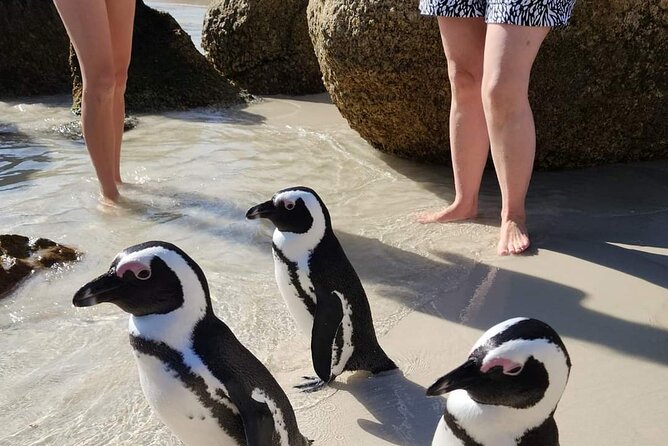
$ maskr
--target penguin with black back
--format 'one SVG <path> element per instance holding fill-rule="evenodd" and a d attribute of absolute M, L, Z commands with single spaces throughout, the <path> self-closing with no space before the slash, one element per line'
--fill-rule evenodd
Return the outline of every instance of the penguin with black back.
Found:
<path fill-rule="evenodd" d="M 182 250 L 170 243 L 151 241 L 127 248 L 116 256 L 107 272 L 82 287 L 74 296 L 73 302 L 76 307 L 86 307 L 105 302 L 113 303 L 130 314 L 129 323 L 130 341 L 138 366 L 141 386 L 150 405 L 159 417 L 186 446 L 305 446 L 311 443 L 300 433 L 293 409 L 285 393 L 264 365 L 240 343 L 229 328 L 213 312 L 206 278 L 200 267 Z"/>
<path fill-rule="evenodd" d="M 249 219 L 269 219 L 276 227 L 272 239 L 276 282 L 289 310 L 304 333 L 311 336 L 311 350 L 313 366 L 318 377 L 298 386 L 305 391 L 315 390 L 345 371 L 368 371 L 374 374 L 398 368 L 379 345 L 374 328 L 369 303 L 360 280 L 333 231 L 329 211 L 316 192 L 308 187 L 291 187 L 278 192 L 269 200 L 250 208 L 245 215 Z"/>
<path fill-rule="evenodd" d="M 475 344 L 465 363 L 439 379 L 427 391 L 427 395 L 433 396 L 449 393 L 444 414 L 437 427 L 431 446 L 559 446 L 559 436 L 554 413 L 565 388 L 571 369 L 570 357 L 563 342 L 555 330 L 542 321 L 528 318 L 513 318 L 488 329 Z"/>

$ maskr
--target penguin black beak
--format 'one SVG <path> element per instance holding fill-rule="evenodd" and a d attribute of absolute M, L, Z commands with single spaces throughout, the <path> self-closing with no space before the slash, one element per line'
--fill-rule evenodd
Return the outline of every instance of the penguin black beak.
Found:
<path fill-rule="evenodd" d="M 480 381 L 481 373 L 478 366 L 474 361 L 469 359 L 463 364 L 437 380 L 432 386 L 430 386 L 426 393 L 429 396 L 437 396 L 458 389 L 465 389 Z"/>
<path fill-rule="evenodd" d="M 272 200 L 268 200 L 249 209 L 246 214 L 246 218 L 250 220 L 260 218 L 270 218 L 273 214 L 275 212 L 276 208 Z"/>
<path fill-rule="evenodd" d="M 122 280 L 112 273 L 106 273 L 88 283 L 76 292 L 73 299 L 73 305 L 76 307 L 86 307 L 95 305 L 104 302 L 110 302 L 119 297 L 118 291 L 123 285 Z"/>

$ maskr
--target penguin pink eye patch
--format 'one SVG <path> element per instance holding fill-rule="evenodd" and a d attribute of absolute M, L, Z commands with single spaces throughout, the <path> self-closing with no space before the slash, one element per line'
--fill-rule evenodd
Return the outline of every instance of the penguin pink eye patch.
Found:
<path fill-rule="evenodd" d="M 121 278 L 122 278 L 127 271 L 132 272 L 135 277 L 141 280 L 148 280 L 151 276 L 151 271 L 149 267 L 140 262 L 136 261 L 131 261 L 121 264 L 116 270 L 116 275 Z"/>
<path fill-rule="evenodd" d="M 480 369 L 481 373 L 486 373 L 490 371 L 493 367 L 502 367 L 504 374 L 512 376 L 518 375 L 522 371 L 523 365 L 506 358 L 495 358 L 485 362 L 484 362 Z"/>

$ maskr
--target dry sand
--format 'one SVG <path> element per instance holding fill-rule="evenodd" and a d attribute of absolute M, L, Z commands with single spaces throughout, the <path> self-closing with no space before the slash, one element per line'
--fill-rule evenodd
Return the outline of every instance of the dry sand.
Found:
<path fill-rule="evenodd" d="M 448 253 L 447 245 L 433 254 L 454 264 L 475 262 L 472 274 L 462 286 L 443 294 L 440 300 L 407 315 L 382 338 L 380 343 L 405 373 L 369 378 L 355 374 L 337 380 L 325 401 L 312 405 L 294 390 L 289 392 L 304 431 L 319 444 L 374 445 L 429 445 L 444 400 L 424 397 L 425 390 L 436 379 L 464 361 L 472 344 L 488 327 L 513 316 L 537 317 L 551 324 L 562 336 L 573 361 L 570 380 L 556 414 L 563 445 L 579 446 L 640 444 L 656 446 L 668 444 L 668 262 L 668 161 L 557 172 L 537 172 L 534 177 L 528 202 L 533 248 L 527 256 L 504 258 L 494 256 L 492 247 L 476 261 Z M 286 390 L 311 370 L 278 377 Z M 319 115 L 309 113 L 309 119 L 332 119 L 329 107 L 322 103 Z M 457 224 L 444 224 L 436 230 L 444 235 L 457 230 Z"/>

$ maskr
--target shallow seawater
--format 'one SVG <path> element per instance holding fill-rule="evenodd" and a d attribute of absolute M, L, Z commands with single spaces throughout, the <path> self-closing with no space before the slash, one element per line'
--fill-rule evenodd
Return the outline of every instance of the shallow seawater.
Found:
<path fill-rule="evenodd" d="M 473 259 L 492 250 L 496 228 L 473 223 L 459 226 L 445 239 L 433 235 L 442 228 L 416 226 L 412 215 L 418 208 L 436 204 L 436 195 L 414 178 L 438 182 L 445 168 L 429 168 L 379 155 L 355 134 L 323 95 L 299 99 L 269 99 L 240 110 L 206 110 L 139 117 L 139 126 L 125 135 L 122 170 L 128 184 L 123 187 L 125 206 L 108 210 L 98 206 L 97 183 L 83 142 L 67 139 L 51 129 L 74 119 L 67 107 L 67 98 L 47 98 L 42 102 L 0 103 L 0 225 L 2 232 L 49 238 L 85 252 L 81 263 L 36 274 L 0 303 L 0 386 L 7 390 L 0 395 L 1 445 L 178 444 L 152 415 L 138 387 L 138 380 L 127 339 L 127 316 L 112 305 L 81 309 L 71 307 L 71 297 L 82 284 L 106 270 L 116 253 L 129 245 L 155 239 L 170 241 L 184 249 L 201 265 L 209 281 L 216 311 L 241 340 L 275 373 L 310 372 L 308 345 L 298 332 L 274 284 L 270 241 L 272 229 L 267 223 L 245 221 L 245 210 L 284 187 L 306 184 L 318 191 L 330 209 L 337 233 L 366 286 L 380 336 L 414 308 L 456 286 L 475 262 L 459 262 L 433 254 L 446 246 L 449 253 L 460 252 L 462 259 Z M 317 395 L 302 404 L 317 403 Z"/>

